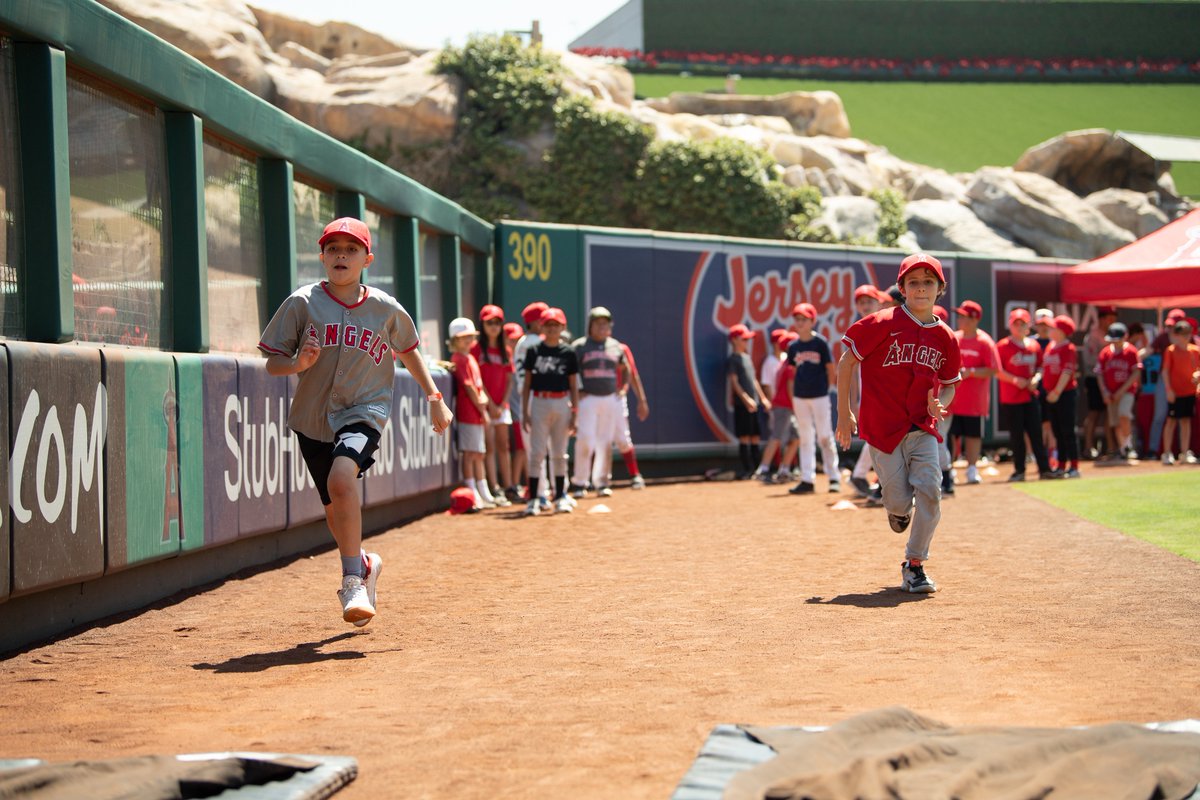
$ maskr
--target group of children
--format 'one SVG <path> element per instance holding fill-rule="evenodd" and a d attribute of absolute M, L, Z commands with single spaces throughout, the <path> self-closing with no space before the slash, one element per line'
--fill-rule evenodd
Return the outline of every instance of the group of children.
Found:
<path fill-rule="evenodd" d="M 505 323 L 501 308 L 486 304 L 479 313 L 482 337 L 470 318 L 458 318 L 450 322 L 448 334 L 459 409 L 457 441 L 462 460 L 462 476 L 472 499 L 459 510 L 476 511 L 525 502 L 524 515 L 534 516 L 547 512 L 570 513 L 592 487 L 600 496 L 611 496 L 611 449 L 616 446 L 624 461 L 634 489 L 644 488 L 629 430 L 628 391 L 636 395 L 638 419 L 648 418 L 648 401 L 629 348 L 612 336 L 612 313 L 600 306 L 589 310 L 586 335 L 570 342 L 564 310 L 539 301 L 527 305 L 521 314 L 527 328 Z M 569 441 L 575 436 L 575 470 L 569 475 Z"/>

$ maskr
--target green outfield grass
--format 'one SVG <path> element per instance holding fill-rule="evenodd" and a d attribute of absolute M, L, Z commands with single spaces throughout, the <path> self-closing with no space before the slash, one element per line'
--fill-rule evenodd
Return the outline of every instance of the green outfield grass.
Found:
<path fill-rule="evenodd" d="M 1200 469 L 1181 467 L 1175 472 L 1039 482 L 1015 485 L 1019 490 L 1076 515 L 1145 541 L 1200 563 L 1200 517 L 1197 513 L 1200 502 Z"/>
<path fill-rule="evenodd" d="M 885 147 L 905 160 L 959 172 L 971 172 L 985 165 L 1011 166 L 1026 149 L 1067 131 L 1091 127 L 1200 137 L 1200 85 L 1140 84 L 925 83 L 824 81 L 746 78 L 738 81 L 739 94 L 775 94 L 788 91 L 833 90 L 842 97 L 854 136 Z M 640 97 L 661 97 L 676 91 L 724 90 L 723 77 L 683 77 L 667 75 L 635 75 L 636 91 Z M 1180 164 L 1171 168 L 1180 193 L 1200 199 L 1200 164 Z"/>

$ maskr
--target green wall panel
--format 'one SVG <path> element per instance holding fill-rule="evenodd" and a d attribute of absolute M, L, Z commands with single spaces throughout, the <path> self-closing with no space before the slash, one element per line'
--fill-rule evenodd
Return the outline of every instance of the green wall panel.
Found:
<path fill-rule="evenodd" d="M 183 551 L 198 549 L 204 545 L 204 498 L 205 484 L 204 461 L 204 407 L 205 395 L 202 374 L 203 357 L 192 355 L 177 355 L 175 359 L 176 377 L 176 412 L 179 461 L 180 504 L 181 516 L 180 544 Z"/>
<path fill-rule="evenodd" d="M 528 303 L 540 300 L 564 310 L 567 316 L 569 330 L 576 334 L 581 331 L 585 308 L 581 235 L 578 227 L 502 222 L 497 225 L 496 251 L 499 255 L 496 269 L 497 301 L 505 309 L 505 320 L 521 322 L 520 312 Z"/>

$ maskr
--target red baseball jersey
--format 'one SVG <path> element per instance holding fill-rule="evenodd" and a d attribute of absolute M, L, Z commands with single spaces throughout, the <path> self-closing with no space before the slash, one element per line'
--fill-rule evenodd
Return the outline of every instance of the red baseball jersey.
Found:
<path fill-rule="evenodd" d="M 973 376 L 963 378 L 950 405 L 950 412 L 956 415 L 978 417 L 987 417 L 990 410 L 990 388 L 993 378 Z M 995 342 L 990 335 L 978 329 L 975 337 L 965 338 L 962 331 L 954 331 L 959 344 L 963 370 L 975 368 L 996 369 L 998 362 Z"/>
<path fill-rule="evenodd" d="M 1071 376 L 1063 391 L 1067 391 L 1077 387 L 1076 375 L 1077 371 L 1077 349 L 1069 340 L 1065 340 L 1061 343 L 1051 341 L 1043 355 L 1043 375 L 1042 384 L 1048 393 L 1055 390 L 1063 373 L 1068 371 Z"/>
<path fill-rule="evenodd" d="M 507 403 L 507 399 L 504 395 L 506 378 L 513 373 L 514 369 L 511 358 L 511 352 L 505 353 L 500 347 L 487 347 L 486 352 L 481 341 L 477 341 L 471 348 L 470 353 L 475 359 L 478 364 L 484 387 L 491 400 L 503 408 Z"/>
<path fill-rule="evenodd" d="M 455 378 L 457 389 L 457 402 L 455 410 L 455 415 L 459 422 L 466 424 L 483 424 L 484 420 L 482 413 L 472 401 L 466 389 L 467 385 L 473 385 L 479 393 L 485 390 L 478 363 L 470 353 L 464 354 L 455 352 L 451 356 L 451 361 L 455 366 Z"/>
<path fill-rule="evenodd" d="M 1108 392 L 1114 392 L 1118 389 L 1133 375 L 1137 375 L 1140 369 L 1140 361 L 1137 348 L 1128 342 L 1122 342 L 1119 350 L 1114 351 L 1113 347 L 1106 345 L 1099 355 L 1096 370 Z M 1136 391 L 1137 387 L 1136 377 L 1129 391 Z"/>
<path fill-rule="evenodd" d="M 1022 340 L 1015 340 L 1010 336 L 1002 339 L 997 345 L 997 353 L 1001 368 L 1009 374 L 1028 379 L 1033 377 L 1042 364 L 1042 354 L 1041 347 L 1033 337 L 1026 337 Z M 1034 400 L 1034 393 L 1029 389 L 1022 389 L 1011 383 L 1000 380 L 999 389 L 999 401 L 1004 404 L 1021 404 Z"/>
<path fill-rule="evenodd" d="M 928 413 L 928 394 L 931 389 L 938 392 L 942 386 L 960 382 L 961 358 L 958 342 L 952 330 L 940 320 L 922 324 L 905 305 L 879 311 L 855 322 L 841 339 L 861 365 L 862 396 L 859 410 L 859 436 L 878 449 L 890 454 L 914 426 L 930 433 L 941 441 L 935 421 Z"/>
<path fill-rule="evenodd" d="M 795 373 L 795 367 L 787 361 L 782 361 L 776 376 L 773 394 L 770 399 L 773 407 L 792 408 L 792 385 Z"/>

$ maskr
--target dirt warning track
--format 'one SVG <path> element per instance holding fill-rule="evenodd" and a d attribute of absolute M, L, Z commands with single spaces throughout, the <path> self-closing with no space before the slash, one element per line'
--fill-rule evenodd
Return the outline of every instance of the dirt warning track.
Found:
<path fill-rule="evenodd" d="M 379 586 L 380 616 L 361 632 L 341 621 L 336 597 L 338 561 L 332 549 L 232 580 L 0 660 L 0 755 L 53 761 L 228 750 L 351 755 L 359 759 L 360 777 L 337 797 L 525 797 L 667 798 L 713 726 L 721 723 L 828 724 L 869 709 L 898 704 L 951 724 L 1068 725 L 1200 718 L 1200 566 L 1035 501 L 999 482 L 963 487 L 946 503 L 928 569 L 942 591 L 922 598 L 897 592 L 903 543 L 878 509 L 830 511 L 835 495 L 789 497 L 784 486 L 731 483 L 672 483 L 581 502 L 576 514 L 524 519 L 505 509 L 460 518 L 434 515 L 367 540 L 386 560 Z M 586 513 L 602 501 L 612 513 Z"/>

